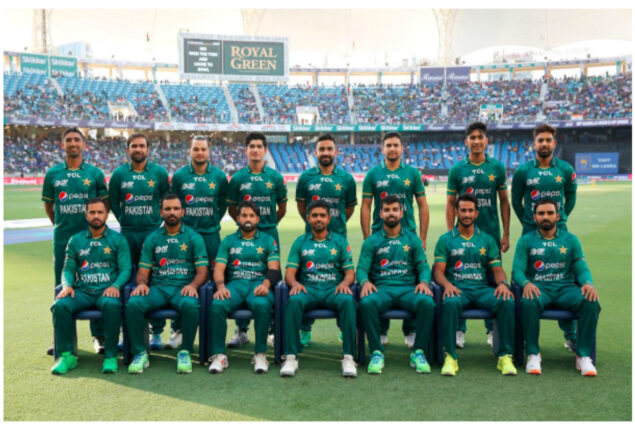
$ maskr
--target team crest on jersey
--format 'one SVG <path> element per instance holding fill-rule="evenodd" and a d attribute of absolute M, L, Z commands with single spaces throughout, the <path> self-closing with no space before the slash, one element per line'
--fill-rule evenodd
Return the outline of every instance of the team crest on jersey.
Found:
<path fill-rule="evenodd" d="M 545 264 L 543 261 L 539 260 L 534 263 L 534 269 L 539 272 L 543 271 L 545 268 Z"/>
<path fill-rule="evenodd" d="M 533 200 L 538 200 L 540 197 L 541 196 L 540 191 L 536 190 L 534 190 L 530 193 L 532 201 Z"/>
<path fill-rule="evenodd" d="M 454 269 L 456 272 L 460 272 L 464 269 L 463 262 L 459 260 L 455 263 L 454 268 Z"/>
<path fill-rule="evenodd" d="M 134 197 L 132 193 L 127 193 L 125 197 L 125 202 L 128 203 L 132 203 L 134 199 Z"/>
<path fill-rule="evenodd" d="M 162 258 L 161 260 L 160 258 L 159 265 L 161 267 L 165 267 L 167 263 L 167 258 Z"/>
<path fill-rule="evenodd" d="M 380 267 L 383 268 L 387 268 L 390 264 L 389 260 L 387 259 L 382 259 L 380 262 Z"/>
<path fill-rule="evenodd" d="M 308 261 L 306 264 L 306 270 L 309 272 L 313 272 L 315 269 L 315 265 L 313 261 Z"/>
<path fill-rule="evenodd" d="M 84 260 L 80 267 L 80 270 L 84 272 L 88 270 L 89 268 L 89 264 L 87 260 Z"/>
<path fill-rule="evenodd" d="M 184 198 L 186 204 L 191 205 L 194 201 L 194 196 L 190 194 L 188 194 L 187 196 L 186 194 L 185 200 Z"/>
<path fill-rule="evenodd" d="M 66 202 L 68 199 L 68 193 L 64 191 L 61 191 L 58 196 L 58 200 L 61 202 Z"/>

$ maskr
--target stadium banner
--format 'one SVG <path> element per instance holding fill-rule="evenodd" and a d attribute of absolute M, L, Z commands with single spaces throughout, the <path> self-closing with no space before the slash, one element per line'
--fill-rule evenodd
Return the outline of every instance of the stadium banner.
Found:
<path fill-rule="evenodd" d="M 20 53 L 20 71 L 23 73 L 49 75 L 49 56 L 45 55 Z"/>
<path fill-rule="evenodd" d="M 155 123 L 151 122 L 135 121 L 131 121 L 123 122 L 119 121 L 97 120 L 81 120 L 60 118 L 50 119 L 46 119 L 34 117 L 27 117 L 5 116 L 5 124 L 14 125 L 24 125 L 50 127 L 69 127 L 92 128 L 108 128 L 131 129 L 136 129 L 151 130 L 155 128 Z"/>
<path fill-rule="evenodd" d="M 471 67 L 447 67 L 446 70 L 446 81 L 453 82 L 470 82 Z"/>
<path fill-rule="evenodd" d="M 617 152 L 612 152 L 608 153 L 575 153 L 575 169 L 578 174 L 614 174 L 618 173 L 619 153 Z"/>
<path fill-rule="evenodd" d="M 73 77 L 77 76 L 78 67 L 77 58 L 73 57 L 50 56 L 50 72 L 52 76 L 60 76 Z"/>
<path fill-rule="evenodd" d="M 425 68 L 420 68 L 420 80 L 421 84 L 442 84 L 445 79 L 445 68 L 441 67 L 429 67 Z"/>

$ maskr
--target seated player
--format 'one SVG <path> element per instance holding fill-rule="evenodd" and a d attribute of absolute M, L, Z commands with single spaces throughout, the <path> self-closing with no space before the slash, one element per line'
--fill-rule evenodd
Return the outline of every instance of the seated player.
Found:
<path fill-rule="evenodd" d="M 540 313 L 546 308 L 551 306 L 576 312 L 578 316 L 578 340 L 576 346 L 576 368 L 584 376 L 597 376 L 597 371 L 590 357 L 595 337 L 600 309 L 597 293 L 578 238 L 564 229 L 558 227 L 559 216 L 556 203 L 550 199 L 540 199 L 535 204 L 533 217 L 538 229 L 522 236 L 518 241 L 513 263 L 512 279 L 523 288 L 521 304 L 523 330 L 527 355 L 526 373 L 541 375 L 541 356 L 538 342 L 540 325 Z"/>
<path fill-rule="evenodd" d="M 131 263 L 129 247 L 125 238 L 119 233 L 110 229 L 106 225 L 109 210 L 101 198 L 92 198 L 87 202 L 85 215 L 89 228 L 72 236 L 66 248 L 66 256 L 62 272 L 62 288 L 52 308 L 56 345 L 59 357 L 51 371 L 55 374 L 64 374 L 77 366 L 77 351 L 74 351 L 74 327 L 73 314 L 82 310 L 97 307 L 103 313 L 105 340 L 103 373 L 114 373 L 118 370 L 117 359 L 117 340 L 121 325 L 122 309 L 120 291 L 131 276 Z"/>
<path fill-rule="evenodd" d="M 461 310 L 470 306 L 487 310 L 495 314 L 500 338 L 497 368 L 504 375 L 516 375 L 517 371 L 513 363 L 512 357 L 514 345 L 515 321 L 515 304 L 499 256 L 499 248 L 494 238 L 473 224 L 478 216 L 477 201 L 472 194 L 462 194 L 456 199 L 455 206 L 458 222 L 456 227 L 440 237 L 435 248 L 434 279 L 444 289 L 443 296 L 441 330 L 442 342 L 445 349 L 445 359 L 441 375 L 454 376 L 459 369 L 457 359 L 455 338 Z M 487 267 L 492 270 L 497 288 L 487 285 Z"/>
<path fill-rule="evenodd" d="M 367 238 L 363 243 L 357 270 L 357 279 L 362 288 L 360 308 L 362 322 L 366 331 L 371 355 L 367 373 L 380 374 L 384 366 L 384 347 L 380 340 L 380 315 L 395 305 L 415 314 L 415 334 L 413 351 L 410 356 L 410 365 L 419 373 L 430 373 L 430 366 L 425 357 L 425 352 L 429 355 L 432 351 L 427 351 L 433 323 L 435 305 L 429 285 L 430 279 L 430 271 L 421 239 L 412 231 L 402 227 L 403 210 L 398 197 L 394 195 L 388 195 L 381 200 L 380 216 L 383 222 L 382 228 Z"/>

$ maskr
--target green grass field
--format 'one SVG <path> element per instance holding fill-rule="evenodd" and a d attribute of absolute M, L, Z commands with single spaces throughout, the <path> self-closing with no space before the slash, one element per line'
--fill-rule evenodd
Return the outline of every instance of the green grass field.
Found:
<path fill-rule="evenodd" d="M 229 352 L 230 367 L 222 375 L 210 375 L 205 368 L 196 365 L 192 375 L 176 375 L 173 350 L 151 354 L 151 366 L 143 375 L 129 376 L 122 365 L 117 374 L 106 377 L 100 373 L 102 356 L 94 355 L 87 322 L 78 323 L 80 367 L 61 378 L 48 373 L 53 360 L 43 352 L 52 339 L 51 315 L 53 270 L 50 241 L 4 246 L 4 420 L 304 420 L 409 420 L 416 421 L 495 420 L 632 420 L 631 302 L 631 183 L 581 185 L 569 229 L 580 237 L 599 292 L 602 309 L 598 332 L 598 378 L 583 378 L 574 369 L 574 356 L 563 348 L 562 336 L 555 322 L 542 323 L 543 376 L 528 376 L 521 367 L 516 378 L 503 378 L 495 368 L 495 360 L 486 342 L 482 321 L 468 321 L 467 346 L 459 352 L 460 371 L 455 378 L 443 378 L 437 365 L 429 376 L 417 375 L 408 365 L 409 352 L 403 342 L 400 322 L 392 322 L 383 375 L 370 377 L 361 366 L 358 379 L 348 380 L 340 376 L 341 349 L 334 320 L 317 321 L 312 342 L 300 357 L 300 367 L 296 378 L 281 379 L 278 366 L 272 365 L 269 375 L 254 375 L 250 363 L 253 343 Z M 39 189 L 32 187 L 5 187 L 5 219 L 44 218 Z M 432 185 L 427 189 L 431 216 L 427 254 L 430 261 L 437 238 L 444 232 L 445 187 Z M 289 184 L 290 206 L 280 229 L 283 264 L 293 239 L 304 229 L 293 202 L 295 184 Z M 358 209 L 349 223 L 349 239 L 356 259 L 362 242 Z M 516 218 L 512 215 L 512 250 L 503 256 L 505 272 L 510 274 L 512 254 L 521 229 Z M 234 231 L 232 224 L 223 222 L 223 235 Z"/>

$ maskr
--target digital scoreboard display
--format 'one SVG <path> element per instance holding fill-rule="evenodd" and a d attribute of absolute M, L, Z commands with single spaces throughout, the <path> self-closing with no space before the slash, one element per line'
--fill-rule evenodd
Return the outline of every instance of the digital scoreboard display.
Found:
<path fill-rule="evenodd" d="M 218 40 L 192 39 L 186 38 L 183 42 L 183 58 L 184 72 L 190 74 L 222 74 L 222 42 Z"/>

